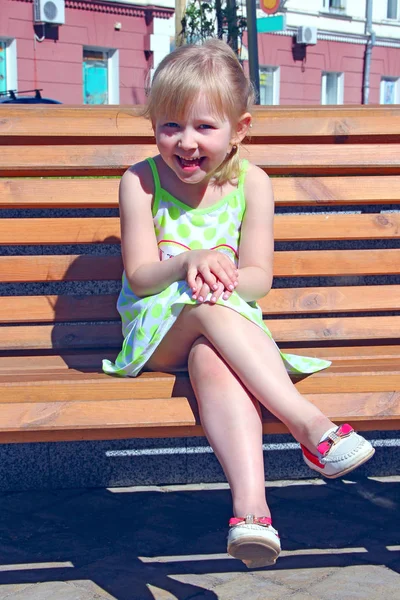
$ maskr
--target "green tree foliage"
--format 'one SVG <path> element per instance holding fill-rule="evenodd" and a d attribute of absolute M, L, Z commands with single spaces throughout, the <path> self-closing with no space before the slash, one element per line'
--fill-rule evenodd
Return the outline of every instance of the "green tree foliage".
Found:
<path fill-rule="evenodd" d="M 238 5 L 235 0 L 216 0 L 213 2 L 204 2 L 201 0 L 189 0 L 182 23 L 182 29 L 180 33 L 183 43 L 200 43 L 211 37 L 217 37 L 221 39 L 225 39 L 238 55 L 241 44 L 242 37 L 247 25 L 243 12 L 242 6 Z"/>

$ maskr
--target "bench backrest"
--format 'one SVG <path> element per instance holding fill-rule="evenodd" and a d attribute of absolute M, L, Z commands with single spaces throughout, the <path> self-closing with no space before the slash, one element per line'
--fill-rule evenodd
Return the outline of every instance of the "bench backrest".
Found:
<path fill-rule="evenodd" d="M 275 289 L 261 302 L 276 340 L 284 347 L 326 345 L 389 344 L 399 340 L 400 274 L 400 107 L 334 107 L 284 108 L 257 108 L 251 135 L 241 154 L 266 170 L 273 178 L 277 212 L 275 224 Z M 0 319 L 1 333 L 0 352 L 9 353 L 89 351 L 87 368 L 101 364 L 92 356 L 114 356 L 122 340 L 115 304 L 122 266 L 119 250 L 119 224 L 116 205 L 119 177 L 129 165 L 157 152 L 150 125 L 131 107 L 1 106 L 0 111 L 0 217 L 0 282 Z"/>

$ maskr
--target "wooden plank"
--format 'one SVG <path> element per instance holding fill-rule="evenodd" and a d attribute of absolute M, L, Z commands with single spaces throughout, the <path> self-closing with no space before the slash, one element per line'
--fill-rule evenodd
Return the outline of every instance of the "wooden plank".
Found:
<path fill-rule="evenodd" d="M 94 371 L 98 372 L 101 368 L 102 359 L 106 358 L 110 360 L 115 360 L 118 351 L 111 352 L 103 351 L 94 351 L 89 353 L 82 352 L 60 355 L 22 355 L 0 356 L 0 376 L 20 373 L 25 375 L 29 373 L 36 374 L 44 373 L 55 374 L 67 371 L 71 369 L 76 369 L 81 372 L 89 371 Z"/>
<path fill-rule="evenodd" d="M 288 288 L 271 290 L 267 296 L 259 301 L 264 315 L 345 312 L 396 311 L 400 305 L 400 286 L 391 285 L 385 286 L 378 286 L 307 288 Z M 0 323 L 44 323 L 53 322 L 119 320 L 120 316 L 116 308 L 117 294 L 104 295 L 72 296 L 67 295 L 51 296 L 10 296 L 0 297 Z"/>
<path fill-rule="evenodd" d="M 400 316 L 368 316 L 366 317 L 306 318 L 296 319 L 272 319 L 266 321 L 276 341 L 294 344 L 301 342 L 313 343 L 317 341 L 328 342 L 347 340 L 397 340 L 400 326 Z M 70 325 L 66 324 L 46 325 L 6 326 L 2 327 L 2 337 L 0 350 L 4 351 L 25 350 L 43 350 L 47 349 L 62 350 L 83 349 L 87 350 L 96 349 L 119 349 L 122 343 L 121 324 L 114 323 Z"/>
<path fill-rule="evenodd" d="M 284 277 L 350 275 L 360 276 L 365 275 L 400 274 L 400 249 L 384 249 L 386 250 L 300 251 L 276 252 L 274 258 L 274 277 Z M 121 280 L 123 267 L 121 258 L 117 256 L 63 255 L 29 255 L 25 256 L 6 256 L 0 257 L 0 280 L 4 282 L 25 282 L 66 281 Z"/>
<path fill-rule="evenodd" d="M 121 256 L 63 255 L 38 255 L 36 256 L 8 256 L 0 257 L 0 280 L 4 282 L 21 282 L 72 281 L 85 281 L 90 280 L 97 281 L 121 279 L 123 269 Z"/>
<path fill-rule="evenodd" d="M 49 106 L 45 105 L 29 106 L 5 105 L 0 107 L 0 135 L 4 138 L 33 137 L 101 137 L 116 138 L 125 136 L 136 137 L 147 137 L 152 134 L 150 123 L 139 115 L 143 107 L 137 106 Z M 350 106 L 318 106 L 301 107 L 297 106 L 254 107 L 254 119 L 251 137 L 300 137 L 304 138 L 323 137 L 345 139 L 352 136 L 383 137 L 388 133 L 389 123 L 391 135 L 400 135 L 400 113 L 397 106 L 376 106 L 370 107 Z"/>
<path fill-rule="evenodd" d="M 19 402 L 29 403 L 34 402 L 44 402 L 50 398 L 53 403 L 74 401 L 78 399 L 90 402 L 102 400 L 149 398 L 171 398 L 175 380 L 175 375 L 164 373 L 143 373 L 139 378 L 129 378 L 113 377 L 100 373 L 84 373 L 70 370 L 61 372 L 45 373 L 34 373 L 14 375 L 0 375 L 0 397 L 3 404 Z"/>
<path fill-rule="evenodd" d="M 72 296 L 65 295 L 29 296 L 12 296 L 0 297 L 0 323 L 15 323 L 19 322 L 32 323 L 76 321 L 121 320 L 116 305 L 118 294 L 104 295 Z"/>
<path fill-rule="evenodd" d="M 65 350 L 78 349 L 82 350 L 99 349 L 109 350 L 111 348 L 120 349 L 122 341 L 121 324 L 117 322 L 116 323 L 93 325 L 45 325 L 12 327 L 14 326 L 4 326 L 1 330 L 2 336 L 0 346 L 0 351 L 23 350 L 48 350 L 53 349 Z"/>
<path fill-rule="evenodd" d="M 55 403 L 50 402 L 3 404 L 0 413 L 0 441 L 4 443 L 28 441 L 54 441 L 88 439 L 109 439 L 135 437 L 173 437 L 193 435 L 204 435 L 186 398 L 172 398 L 174 399 L 101 400 L 93 402 L 79 401 Z M 400 392 L 384 392 L 368 393 L 332 395 L 323 393 L 311 394 L 306 396 L 336 423 L 350 422 L 358 429 L 394 429 L 400 425 Z M 283 425 L 268 413 L 264 418 L 264 433 L 286 432 Z"/>
<path fill-rule="evenodd" d="M 333 287 L 317 288 L 296 288 L 274 289 L 270 291 L 268 295 L 259 302 L 264 314 L 297 314 L 336 312 L 395 311 L 400 308 L 400 286 L 386 286 Z"/>
<path fill-rule="evenodd" d="M 368 204 L 400 203 L 400 176 L 392 176 L 336 177 L 272 177 L 276 205 L 282 206 Z M 92 179 L 79 178 L 58 180 L 50 179 L 32 179 L 6 178 L 0 180 L 0 207 L 7 208 L 114 208 L 118 207 L 118 196 L 119 178 L 111 179 Z"/>
<path fill-rule="evenodd" d="M 71 402 L 53 402 L 1 404 L 0 419 L 0 432 L 5 433 L 28 430 L 35 431 L 52 431 L 86 429 L 99 429 L 104 430 L 134 427 L 145 428 L 173 426 L 177 427 L 194 425 L 195 421 L 192 410 L 186 398 L 160 399 L 155 397 L 148 399 L 136 399 L 132 400 L 124 399 L 88 401 L 78 400 Z"/>
<path fill-rule="evenodd" d="M 10 178 L 8 179 L 0 179 L 0 207 L 5 208 L 109 208 L 118 207 L 118 196 L 119 178 L 83 179 L 26 179 Z"/>
<path fill-rule="evenodd" d="M 375 204 L 398 203 L 400 199 L 400 176 L 370 176 L 336 177 L 273 177 L 272 180 L 276 205 L 282 206 L 323 205 L 342 204 Z"/>
<path fill-rule="evenodd" d="M 370 250 L 352 250 L 295 251 L 275 252 L 274 257 L 274 277 L 329 276 L 354 275 L 354 276 L 388 274 L 400 274 L 400 249 Z"/>
<path fill-rule="evenodd" d="M 369 316 L 367 317 L 351 317 L 317 318 L 270 320 L 266 321 L 276 341 L 293 343 L 302 341 L 307 342 L 323 341 L 356 340 L 368 340 L 390 339 L 399 338 L 398 334 L 400 326 L 400 316 L 381 316 L 373 317 Z"/>
<path fill-rule="evenodd" d="M 400 144 L 341 144 L 340 153 L 334 144 L 254 144 L 246 144 L 242 151 L 242 156 L 266 170 L 269 174 L 296 175 L 348 175 L 352 174 L 367 175 L 400 174 L 400 164 L 396 157 L 400 155 Z M 131 165 L 157 153 L 157 147 L 152 144 L 130 144 L 117 145 L 95 144 L 76 146 L 69 145 L 3 146 L 0 158 L 0 177 L 29 176 L 35 177 L 44 176 L 89 175 L 93 176 L 108 175 L 120 175 Z"/>
<path fill-rule="evenodd" d="M 400 213 L 379 213 L 375 214 L 316 214 L 276 215 L 275 220 L 274 236 L 276 241 L 350 240 L 363 239 L 400 238 Z M 98 243 L 115 244 L 120 242 L 120 223 L 119 218 L 113 217 L 102 218 L 78 218 L 4 219 L 0 220 L 0 244 L 4 245 L 39 244 L 85 244 Z"/>

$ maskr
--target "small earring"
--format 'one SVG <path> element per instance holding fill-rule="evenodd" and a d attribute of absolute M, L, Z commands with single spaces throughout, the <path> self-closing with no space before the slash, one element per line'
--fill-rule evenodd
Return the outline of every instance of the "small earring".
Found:
<path fill-rule="evenodd" d="M 236 153 L 238 149 L 238 146 L 235 144 L 233 145 L 232 146 L 231 152 L 232 152 Z"/>

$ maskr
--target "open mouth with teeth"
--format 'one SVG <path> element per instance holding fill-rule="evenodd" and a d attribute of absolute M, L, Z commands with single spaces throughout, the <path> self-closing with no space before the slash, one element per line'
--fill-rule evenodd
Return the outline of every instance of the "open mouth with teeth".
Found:
<path fill-rule="evenodd" d="M 205 157 L 189 158 L 191 159 L 184 158 L 178 155 L 175 155 L 178 163 L 183 170 L 187 171 L 191 171 L 196 169 L 200 167 L 204 158 Z"/>

